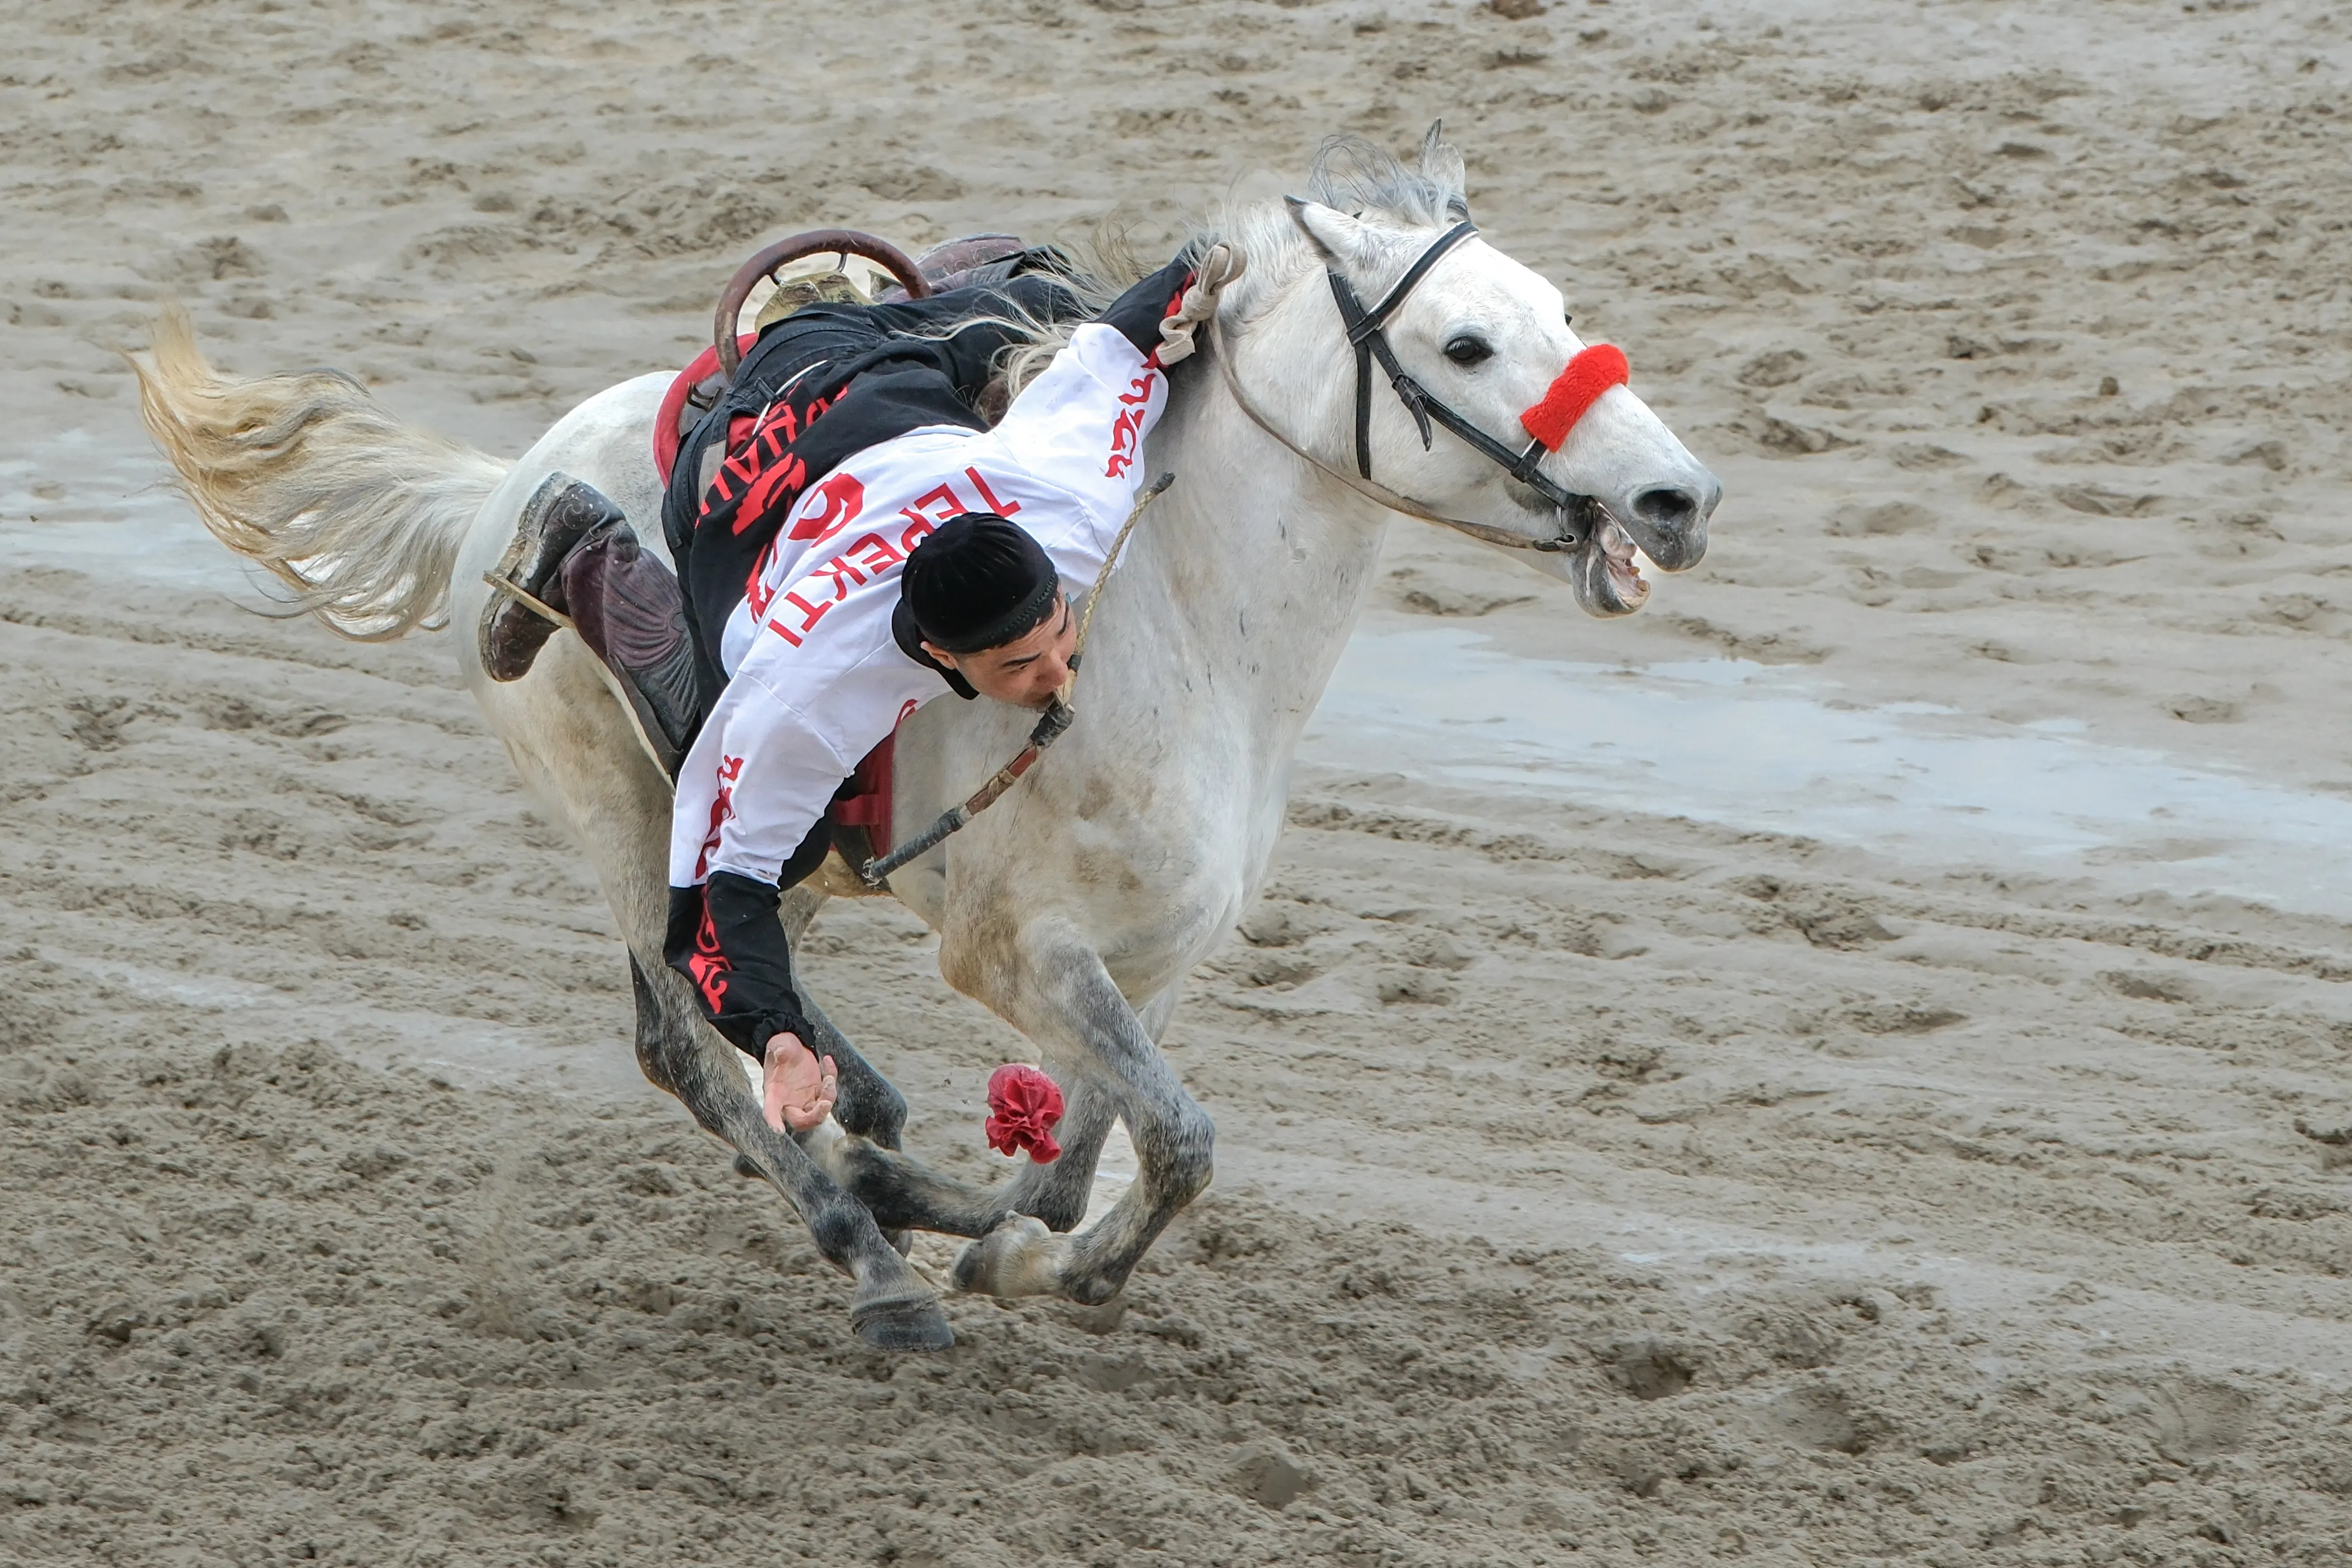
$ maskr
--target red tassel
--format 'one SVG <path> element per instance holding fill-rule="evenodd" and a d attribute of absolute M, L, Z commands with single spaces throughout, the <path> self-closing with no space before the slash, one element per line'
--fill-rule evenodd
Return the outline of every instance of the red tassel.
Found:
<path fill-rule="evenodd" d="M 1021 1063 L 1009 1063 L 997 1069 L 990 1078 L 987 1092 L 991 1113 L 984 1127 L 989 1145 L 1006 1155 L 1025 1149 L 1036 1163 L 1051 1163 L 1063 1152 L 1051 1132 L 1065 1113 L 1063 1094 L 1052 1079 L 1037 1068 Z"/>
<path fill-rule="evenodd" d="M 1557 452 L 1577 423 L 1609 388 L 1628 382 L 1631 371 L 1625 354 L 1612 344 L 1591 344 L 1579 352 L 1551 385 L 1543 399 L 1522 413 L 1520 421 L 1530 435 L 1549 450 Z"/>

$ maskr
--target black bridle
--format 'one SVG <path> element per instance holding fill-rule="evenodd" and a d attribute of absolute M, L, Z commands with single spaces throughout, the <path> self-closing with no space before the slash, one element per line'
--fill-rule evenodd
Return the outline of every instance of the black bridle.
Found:
<path fill-rule="evenodd" d="M 1327 264 L 1327 274 L 1357 362 L 1355 434 L 1359 475 L 1370 481 L 1370 366 L 1376 359 L 1399 398 L 1416 423 L 1426 451 L 1433 445 L 1432 420 L 1501 466 L 1560 512 L 1562 531 L 1558 538 L 1534 541 L 1532 548 L 1554 552 L 1580 546 L 1591 527 L 1598 504 L 1592 497 L 1573 494 L 1538 470 L 1548 450 L 1539 439 L 1519 451 L 1493 437 L 1430 392 L 1400 365 L 1383 326 L 1440 259 L 1478 231 L 1467 218 L 1446 231 L 1428 246 L 1375 307 L 1367 309 L 1339 267 Z"/>

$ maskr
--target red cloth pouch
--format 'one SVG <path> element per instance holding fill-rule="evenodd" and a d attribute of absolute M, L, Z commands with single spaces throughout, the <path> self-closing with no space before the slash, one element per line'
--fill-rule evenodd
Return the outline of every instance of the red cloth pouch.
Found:
<path fill-rule="evenodd" d="M 990 1146 L 1007 1155 L 1025 1149 L 1036 1163 L 1051 1163 L 1062 1151 L 1051 1132 L 1066 1113 L 1063 1095 L 1055 1082 L 1038 1068 L 1022 1063 L 1009 1063 L 995 1070 L 989 1082 L 987 1094 L 991 1113 L 984 1126 Z"/>

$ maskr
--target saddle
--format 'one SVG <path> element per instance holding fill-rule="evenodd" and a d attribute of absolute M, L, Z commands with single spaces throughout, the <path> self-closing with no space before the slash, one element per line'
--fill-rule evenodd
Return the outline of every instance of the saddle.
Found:
<path fill-rule="evenodd" d="M 1054 246 L 1030 246 L 1017 236 L 1002 234 L 971 235 L 946 242 L 910 260 L 888 243 L 853 231 L 817 231 L 781 242 L 751 258 L 721 297 L 715 339 L 736 327 L 751 287 L 796 258 L 835 251 L 880 260 L 899 280 L 870 298 L 841 271 L 781 280 L 748 333 L 735 332 L 732 354 L 723 355 L 717 341 L 677 373 L 659 407 L 654 428 L 654 455 L 664 486 L 668 485 L 682 443 L 730 385 L 735 365 L 766 327 L 814 303 L 884 304 L 957 288 L 997 284 L 1042 267 L 1067 269 L 1070 259 Z M 992 421 L 1003 408 L 1003 399 L 988 398 L 982 410 Z"/>

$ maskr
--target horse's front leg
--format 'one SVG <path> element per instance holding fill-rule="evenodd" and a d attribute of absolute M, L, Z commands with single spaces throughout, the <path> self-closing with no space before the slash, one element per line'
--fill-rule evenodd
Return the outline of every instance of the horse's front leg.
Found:
<path fill-rule="evenodd" d="M 1080 1073 L 1064 1082 L 1065 1116 L 1055 1131 L 1063 1151 L 1056 1160 L 1042 1165 L 1031 1160 L 1017 1173 L 1005 1192 L 1005 1207 L 1011 1213 L 1034 1217 L 1053 1232 L 1066 1232 L 1078 1227 L 1089 1207 L 1101 1151 L 1118 1117 L 1118 1097 L 1089 1074 Z"/>
<path fill-rule="evenodd" d="M 902 1093 L 866 1061 L 803 987 L 803 1010 L 818 1037 L 808 1042 L 820 1055 L 832 1054 L 840 1071 L 840 1093 L 833 1115 L 847 1135 L 833 1140 L 812 1140 L 809 1150 L 830 1178 L 866 1207 L 885 1234 L 904 1251 L 904 1233 L 918 1228 L 966 1236 L 984 1235 L 1011 1213 L 1005 1189 L 961 1181 L 940 1174 L 900 1150 L 900 1138 L 908 1110 Z"/>
<path fill-rule="evenodd" d="M 877 1136 L 845 1138 L 824 1146 L 818 1156 L 831 1176 L 869 1207 L 886 1231 L 921 1229 L 975 1238 L 985 1236 L 1013 1215 L 1032 1215 L 1055 1232 L 1076 1228 L 1090 1205 L 1100 1154 L 1118 1113 L 1119 1097 L 1086 1073 L 1064 1083 L 1066 1110 L 1055 1131 L 1063 1154 L 1051 1163 L 1026 1162 L 1010 1182 L 986 1186 L 941 1176 Z M 1172 988 L 1141 1010 L 1144 1026 L 1155 1042 L 1165 1029 L 1177 998 Z M 838 1053 L 847 1046 L 835 1030 L 825 1048 Z M 832 1027 L 813 1006 L 808 1014 L 823 1030 Z M 849 1126 L 836 1103 L 835 1118 Z"/>
<path fill-rule="evenodd" d="M 740 1054 L 704 1022 L 688 983 L 659 961 L 667 915 L 667 852 L 672 794 L 668 781 L 646 759 L 580 640 L 566 634 L 549 643 L 522 681 L 497 684 L 468 665 L 477 697 L 526 782 L 572 830 L 594 865 L 629 948 L 636 1006 L 636 1055 L 646 1078 L 684 1103 L 698 1124 L 734 1147 L 740 1162 L 781 1190 L 797 1209 L 823 1256 L 854 1278 L 851 1326 L 866 1343 L 890 1349 L 940 1349 L 952 1343 L 952 1334 L 934 1293 L 881 1234 L 869 1213 L 824 1173 L 797 1141 L 768 1128 L 739 1064 Z M 869 1126 L 895 1137 L 904 1102 L 871 1070 L 874 1087 L 860 1103 L 871 1112 Z M 484 590 L 457 598 L 459 624 L 475 624 Z M 782 912 L 803 926 L 820 901 L 811 894 Z"/>
<path fill-rule="evenodd" d="M 647 1078 L 682 1102 L 701 1125 L 734 1146 L 740 1157 L 782 1191 L 798 1211 L 821 1253 L 856 1281 L 850 1309 L 851 1327 L 865 1343 L 888 1350 L 938 1350 L 952 1345 L 953 1336 L 934 1294 L 880 1231 L 872 1214 L 829 1176 L 797 1140 L 769 1128 L 729 1045 L 702 1025 L 682 983 L 665 967 L 649 969 L 633 955 L 631 961 L 638 1004 L 637 1053 Z"/>
<path fill-rule="evenodd" d="M 1064 1151 L 1059 1158 L 1048 1164 L 1029 1163 L 1014 1178 L 1006 1199 L 1013 1212 L 1036 1217 L 1051 1230 L 1061 1232 L 1076 1228 L 1091 1202 L 1101 1152 L 1118 1115 L 1120 1096 L 1091 1072 L 1080 1072 L 1065 1084 L 1066 1115 L 1055 1133 Z M 1181 988 L 1173 984 L 1138 1010 L 1139 1019 L 1156 1050 L 1172 1017 Z"/>
<path fill-rule="evenodd" d="M 1170 1069 L 1149 1029 L 1112 981 L 1097 953 L 1055 922 L 1056 928 L 1024 931 L 1015 961 L 986 966 L 982 992 L 1001 985 L 1003 994 L 982 994 L 982 998 L 1038 1042 L 1107 1134 L 1109 1109 L 1129 1125 L 1138 1156 L 1138 1177 L 1109 1212 L 1081 1234 L 1055 1235 L 1036 1217 L 1016 1215 L 963 1250 L 953 1272 L 957 1288 L 1003 1296 L 1057 1294 L 1092 1305 L 1114 1297 L 1160 1232 L 1211 1182 L 1214 1124 Z"/>
<path fill-rule="evenodd" d="M 819 1037 L 805 1042 L 821 1057 L 829 1053 L 835 1058 L 839 1082 L 833 1118 L 845 1129 L 892 1151 L 899 1148 L 908 1109 L 903 1094 L 854 1047 L 810 997 L 803 985 L 803 1009 Z M 829 897 L 814 880 L 791 888 L 780 902 L 779 915 L 789 946 L 797 952 L 807 928 Z"/>
<path fill-rule="evenodd" d="M 898 1148 L 909 1108 L 902 1093 L 850 1043 L 803 986 L 803 1010 L 816 1031 L 806 1043 L 818 1056 L 833 1055 L 838 1071 L 837 1096 L 833 1117 L 845 1129 L 892 1151 Z M 809 882 L 787 890 L 780 902 L 779 917 L 789 947 L 797 950 L 809 925 L 827 899 L 827 894 Z M 739 1175 L 761 1180 L 765 1174 L 748 1158 L 740 1154 L 735 1164 Z"/>

